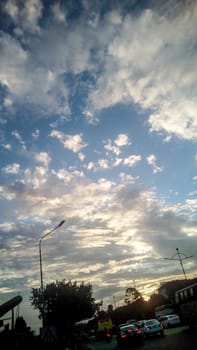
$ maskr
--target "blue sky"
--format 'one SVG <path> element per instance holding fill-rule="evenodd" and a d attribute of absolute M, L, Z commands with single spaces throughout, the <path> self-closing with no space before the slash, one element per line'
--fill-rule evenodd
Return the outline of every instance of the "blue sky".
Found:
<path fill-rule="evenodd" d="M 197 5 L 195 1 L 86 1 L 3 0 L 0 6 L 1 25 L 0 40 L 0 157 L 1 161 L 0 178 L 0 230 L 1 266 L 0 281 L 1 303 L 20 292 L 24 299 L 22 309 L 27 320 L 34 329 L 36 321 L 28 302 L 31 288 L 40 286 L 38 247 L 38 242 L 41 236 L 55 227 L 62 219 L 67 222 L 43 242 L 43 271 L 45 284 L 60 279 L 91 282 L 97 300 L 103 300 L 105 305 L 124 298 L 125 289 L 135 281 L 136 286 L 146 298 L 164 281 L 184 277 L 178 261 L 168 262 L 164 257 L 176 257 L 176 247 L 186 256 L 194 255 L 184 263 L 187 277 L 196 277 L 197 195 L 196 185 L 197 141 L 197 73 L 196 69 L 197 53 L 196 31 Z"/>

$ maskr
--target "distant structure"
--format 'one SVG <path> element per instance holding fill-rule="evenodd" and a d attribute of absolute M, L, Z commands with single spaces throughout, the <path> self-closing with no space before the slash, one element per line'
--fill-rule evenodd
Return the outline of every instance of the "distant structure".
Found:
<path fill-rule="evenodd" d="M 22 297 L 18 295 L 18 296 L 15 297 L 0 305 L 0 318 L 6 314 L 6 313 L 10 311 L 12 312 L 11 321 L 12 321 L 11 326 L 12 330 L 14 327 L 14 308 L 21 303 L 22 299 Z"/>

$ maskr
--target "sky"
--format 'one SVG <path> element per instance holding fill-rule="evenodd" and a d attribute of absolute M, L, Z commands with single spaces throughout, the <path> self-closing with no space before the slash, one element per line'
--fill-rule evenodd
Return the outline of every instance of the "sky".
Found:
<path fill-rule="evenodd" d="M 43 279 L 45 284 L 63 279 L 91 283 L 96 301 L 103 300 L 103 305 L 123 303 L 126 288 L 135 285 L 146 299 L 165 281 L 184 278 L 176 249 L 182 254 L 185 271 L 188 278 L 196 277 L 197 247 L 197 147 L 197 27 L 197 1 L 153 0 L 148 1 L 126 0 L 117 1 L 93 0 L 46 1 L 42 0 L 2 0 L 0 6 L 0 217 L 0 304 L 19 294 L 23 297 L 21 311 L 30 326 L 35 329 L 38 322 L 29 301 L 31 289 L 40 287 L 40 275 L 38 241 L 41 237 L 55 228 L 64 219 L 65 223 L 42 241 Z"/>

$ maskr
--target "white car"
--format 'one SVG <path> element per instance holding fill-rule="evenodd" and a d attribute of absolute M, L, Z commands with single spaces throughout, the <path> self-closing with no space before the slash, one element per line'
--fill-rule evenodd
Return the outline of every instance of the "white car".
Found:
<path fill-rule="evenodd" d="M 180 317 L 179 316 L 175 314 L 170 314 L 172 315 L 167 315 L 160 317 L 160 321 L 166 329 L 167 328 L 174 327 L 180 325 L 181 323 Z"/>
<path fill-rule="evenodd" d="M 150 319 L 148 320 L 144 320 L 139 322 L 139 327 L 142 331 L 143 335 L 146 337 L 150 336 L 159 335 L 163 336 L 164 334 L 164 328 L 161 322 L 160 322 L 156 319 Z"/>

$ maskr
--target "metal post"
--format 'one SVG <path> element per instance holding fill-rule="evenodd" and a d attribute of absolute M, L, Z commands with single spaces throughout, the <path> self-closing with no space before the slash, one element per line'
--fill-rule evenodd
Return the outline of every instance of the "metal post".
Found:
<path fill-rule="evenodd" d="M 180 264 L 182 268 L 183 273 L 186 281 L 186 279 L 187 279 L 183 264 L 182 260 L 181 255 L 178 248 L 176 248 L 177 254 L 179 258 Z"/>
<path fill-rule="evenodd" d="M 14 329 L 14 308 L 13 307 L 11 311 L 12 313 L 12 317 L 11 324 L 11 328 L 12 332 Z"/>
<path fill-rule="evenodd" d="M 40 276 L 41 290 L 42 295 L 43 293 L 43 279 L 42 264 L 42 258 L 41 249 L 41 245 L 42 239 L 40 239 L 39 242 L 39 254 L 40 268 Z"/>
<path fill-rule="evenodd" d="M 65 220 L 62 220 L 56 227 L 42 236 L 39 241 L 39 253 L 40 271 L 40 287 L 41 291 L 42 307 L 42 326 L 44 326 L 44 288 L 43 277 L 42 260 L 42 255 L 41 244 L 43 239 L 52 233 L 60 227 L 65 223 Z"/>
<path fill-rule="evenodd" d="M 114 295 L 113 297 L 114 309 L 116 309 L 116 300 Z"/>

